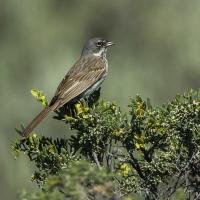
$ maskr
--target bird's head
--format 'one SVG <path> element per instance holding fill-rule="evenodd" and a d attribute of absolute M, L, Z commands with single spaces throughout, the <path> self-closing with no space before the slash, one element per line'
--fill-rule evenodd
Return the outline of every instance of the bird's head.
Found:
<path fill-rule="evenodd" d="M 82 56 L 89 55 L 93 55 L 97 56 L 104 57 L 106 56 L 107 48 L 113 45 L 114 45 L 114 43 L 110 41 L 106 40 L 102 38 L 91 38 L 93 39 L 89 39 L 85 44 L 82 51 Z"/>

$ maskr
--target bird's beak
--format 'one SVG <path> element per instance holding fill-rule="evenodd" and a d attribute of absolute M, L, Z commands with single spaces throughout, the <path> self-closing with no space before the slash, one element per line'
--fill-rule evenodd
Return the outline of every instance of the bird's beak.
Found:
<path fill-rule="evenodd" d="M 106 47 L 109 47 L 114 45 L 116 44 L 110 41 L 109 41 L 106 43 Z"/>

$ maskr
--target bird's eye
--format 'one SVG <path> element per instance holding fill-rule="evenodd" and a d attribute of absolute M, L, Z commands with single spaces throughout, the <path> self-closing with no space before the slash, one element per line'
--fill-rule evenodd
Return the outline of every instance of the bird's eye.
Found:
<path fill-rule="evenodd" d="M 97 43 L 97 47 L 99 47 L 103 46 L 103 42 L 102 41 L 98 41 Z"/>

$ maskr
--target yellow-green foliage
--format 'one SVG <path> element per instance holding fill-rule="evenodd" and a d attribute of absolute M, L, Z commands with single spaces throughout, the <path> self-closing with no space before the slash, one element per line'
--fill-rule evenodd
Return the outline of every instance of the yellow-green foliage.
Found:
<path fill-rule="evenodd" d="M 40 102 L 41 102 L 44 107 L 46 107 L 48 104 L 48 102 L 45 96 L 42 91 L 36 89 L 32 89 L 31 92 L 31 93 L 33 96 L 34 97 Z"/>
<path fill-rule="evenodd" d="M 117 199 L 121 196 L 129 198 L 133 198 L 134 194 L 142 196 L 146 199 L 168 199 L 173 198 L 176 193 L 180 196 L 180 191 L 185 191 L 181 194 L 192 199 L 198 198 L 200 189 L 199 184 L 200 170 L 200 94 L 196 91 L 191 91 L 182 95 L 178 95 L 170 102 L 160 107 L 152 107 L 149 100 L 145 101 L 139 96 L 132 100 L 129 106 L 130 110 L 130 114 L 123 114 L 118 106 L 114 103 L 108 102 L 101 100 L 97 101 L 94 93 L 91 99 L 86 99 L 85 103 L 78 102 L 73 105 L 66 105 L 68 109 L 61 108 L 57 113 L 55 118 L 64 120 L 74 131 L 73 135 L 68 139 L 54 139 L 33 135 L 28 138 L 20 140 L 12 146 L 16 153 L 23 152 L 34 162 L 37 168 L 32 179 L 39 184 L 43 191 L 33 194 L 23 194 L 31 199 L 42 200 L 46 198 L 59 199 Z M 45 197 L 41 197 L 42 193 Z"/>

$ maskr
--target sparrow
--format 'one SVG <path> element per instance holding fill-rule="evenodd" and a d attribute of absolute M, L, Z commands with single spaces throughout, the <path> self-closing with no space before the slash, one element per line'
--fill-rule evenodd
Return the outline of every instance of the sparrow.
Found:
<path fill-rule="evenodd" d="M 67 73 L 63 79 L 58 86 L 56 91 L 49 105 L 40 112 L 31 122 L 21 133 L 22 137 L 27 137 L 34 129 L 51 111 L 55 111 L 61 107 L 68 102 L 76 100 L 76 101 L 88 96 L 96 90 L 98 90 L 108 73 L 108 62 L 106 58 L 107 51 L 108 47 L 109 47 L 115 44 L 110 41 L 106 40 L 102 38 L 92 38 L 87 41 L 84 46 L 81 55 L 79 59 Z"/>

